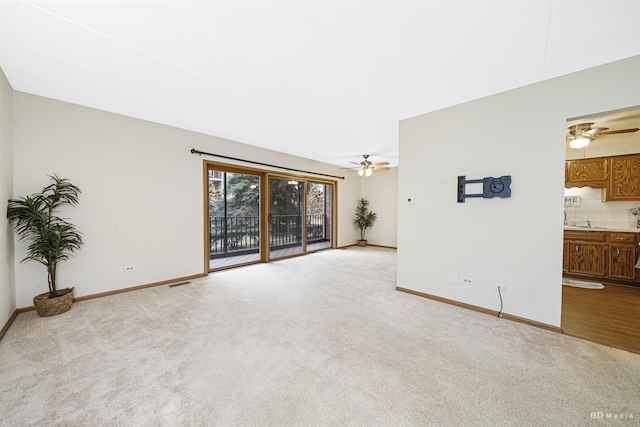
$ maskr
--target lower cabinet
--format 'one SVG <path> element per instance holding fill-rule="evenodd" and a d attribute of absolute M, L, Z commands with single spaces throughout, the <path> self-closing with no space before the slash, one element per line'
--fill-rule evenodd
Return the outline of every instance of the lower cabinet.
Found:
<path fill-rule="evenodd" d="M 611 277 L 616 279 L 637 281 L 638 275 L 635 266 L 638 256 L 638 247 L 637 243 L 639 239 L 637 234 L 629 233 L 610 233 L 609 237 L 611 250 L 609 268 Z"/>
<path fill-rule="evenodd" d="M 571 242 L 570 249 L 569 272 L 579 274 L 584 274 L 592 276 L 603 277 L 607 274 L 608 270 L 607 257 L 607 245 L 599 243 L 581 242 Z"/>
<path fill-rule="evenodd" d="M 625 280 L 635 280 L 637 277 L 637 271 L 635 268 L 637 257 L 637 250 L 635 246 L 625 245 L 615 245 L 611 244 L 610 249 L 609 276 L 613 278 Z"/>
<path fill-rule="evenodd" d="M 565 254 L 564 262 L 566 273 L 601 278 L 605 277 L 608 272 L 608 260 L 607 233 L 603 231 L 570 231 L 568 230 L 564 232 Z"/>
<path fill-rule="evenodd" d="M 563 266 L 564 272 L 570 275 L 583 276 L 587 278 L 608 279 L 618 282 L 639 283 L 637 271 L 635 265 L 638 258 L 638 235 L 634 233 L 621 233 L 594 231 L 565 231 Z"/>

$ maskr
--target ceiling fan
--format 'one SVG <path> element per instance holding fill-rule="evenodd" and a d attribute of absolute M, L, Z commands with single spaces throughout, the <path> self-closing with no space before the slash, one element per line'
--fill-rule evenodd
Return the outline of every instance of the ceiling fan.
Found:
<path fill-rule="evenodd" d="M 358 175 L 363 176 L 371 176 L 374 170 L 378 171 L 385 170 L 390 170 L 389 164 L 389 162 L 381 162 L 373 163 L 368 160 L 369 156 L 368 154 L 363 155 L 364 160 L 358 163 L 356 162 L 350 162 L 353 164 L 357 165 Z"/>
<path fill-rule="evenodd" d="M 632 133 L 640 130 L 640 128 L 633 128 L 609 131 L 607 127 L 593 127 L 594 122 L 586 122 L 570 126 L 568 129 L 569 134 L 566 138 L 566 140 L 569 144 L 571 148 L 578 149 L 586 147 L 589 143 L 597 138 L 604 136 L 619 134 Z"/>

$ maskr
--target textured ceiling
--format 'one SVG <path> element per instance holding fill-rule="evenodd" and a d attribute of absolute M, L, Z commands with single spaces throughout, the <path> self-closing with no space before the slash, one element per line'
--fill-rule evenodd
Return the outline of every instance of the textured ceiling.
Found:
<path fill-rule="evenodd" d="M 397 162 L 399 120 L 612 61 L 640 54 L 640 0 L 438 0 L 353 0 L 75 1 L 24 1 L 0 0 L 0 63 L 13 89 L 233 140 L 343 166 L 370 153 L 372 161 Z"/>

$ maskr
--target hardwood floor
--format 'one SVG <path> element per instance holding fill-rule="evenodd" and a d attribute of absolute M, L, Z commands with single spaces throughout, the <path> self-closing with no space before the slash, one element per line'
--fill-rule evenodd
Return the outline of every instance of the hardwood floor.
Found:
<path fill-rule="evenodd" d="M 565 334 L 633 352 L 640 353 L 640 287 L 617 285 L 604 283 L 605 289 L 587 289 L 568 286 L 563 286 L 561 327 Z"/>

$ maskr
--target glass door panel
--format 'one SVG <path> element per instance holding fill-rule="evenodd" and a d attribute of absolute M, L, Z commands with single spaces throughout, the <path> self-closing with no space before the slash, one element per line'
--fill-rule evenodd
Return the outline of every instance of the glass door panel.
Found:
<path fill-rule="evenodd" d="M 210 270 L 254 262 L 261 261 L 260 248 L 260 176 L 231 172 L 208 169 L 209 193 L 209 266 Z"/>
<path fill-rule="evenodd" d="M 303 221 L 304 213 L 304 184 L 292 179 L 269 177 L 269 210 L 268 214 L 269 224 L 269 237 L 270 259 L 274 259 L 299 254 L 305 251 L 303 235 L 305 225 Z"/>
<path fill-rule="evenodd" d="M 306 251 L 308 252 L 332 247 L 332 217 L 333 207 L 332 203 L 333 197 L 333 185 L 313 182 L 307 182 L 306 199 L 306 240 Z"/>

